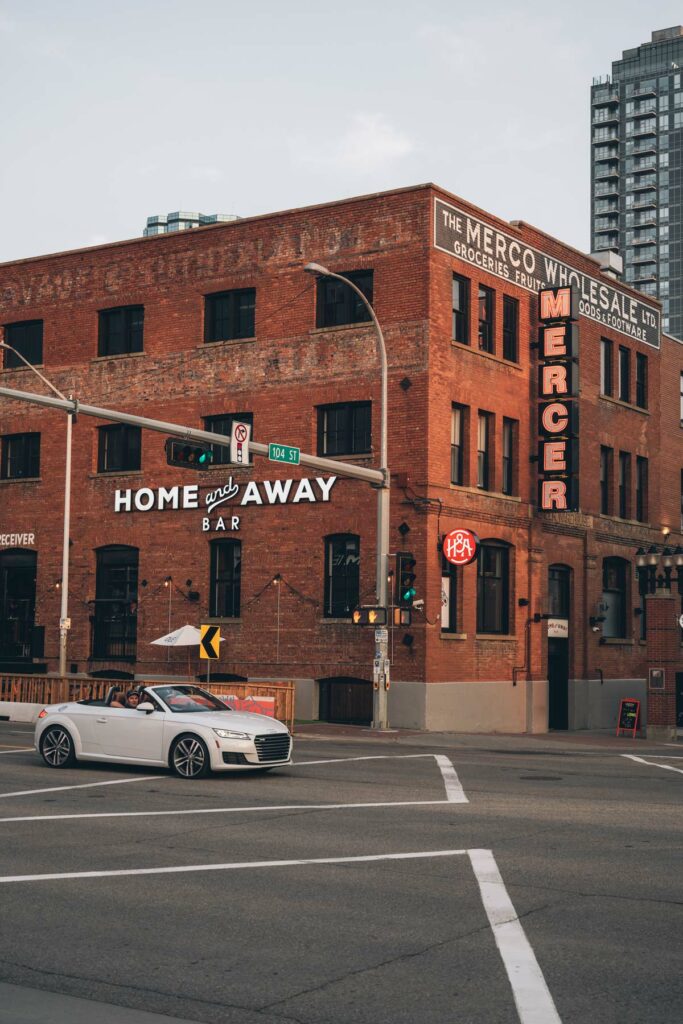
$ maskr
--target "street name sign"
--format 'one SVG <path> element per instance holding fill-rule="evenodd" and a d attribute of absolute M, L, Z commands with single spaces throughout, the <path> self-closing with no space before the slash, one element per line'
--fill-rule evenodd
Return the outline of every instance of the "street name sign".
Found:
<path fill-rule="evenodd" d="M 300 461 L 300 449 L 295 447 L 270 442 L 269 444 L 268 457 L 270 461 L 285 463 L 291 465 L 299 465 Z"/>

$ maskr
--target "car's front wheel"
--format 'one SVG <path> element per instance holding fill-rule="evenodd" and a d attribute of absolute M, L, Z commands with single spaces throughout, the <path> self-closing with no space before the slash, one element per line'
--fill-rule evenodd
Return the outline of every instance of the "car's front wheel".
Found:
<path fill-rule="evenodd" d="M 75 751 L 73 741 L 67 730 L 61 726 L 56 725 L 48 728 L 43 734 L 40 741 L 40 752 L 46 764 L 51 767 L 59 769 L 73 766 L 76 761 Z"/>
<path fill-rule="evenodd" d="M 188 735 L 179 736 L 173 743 L 170 754 L 170 765 L 175 774 L 182 778 L 193 779 L 204 777 L 210 772 L 210 762 L 208 749 L 203 741 L 195 735 Z"/>

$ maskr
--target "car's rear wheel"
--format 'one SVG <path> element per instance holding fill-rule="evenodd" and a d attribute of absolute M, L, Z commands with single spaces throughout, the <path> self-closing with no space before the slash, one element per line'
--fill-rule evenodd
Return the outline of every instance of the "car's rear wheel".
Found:
<path fill-rule="evenodd" d="M 67 730 L 61 726 L 56 725 L 48 728 L 43 734 L 40 741 L 40 752 L 46 764 L 52 768 L 60 769 L 73 766 L 76 761 L 75 751 L 73 741 Z"/>
<path fill-rule="evenodd" d="M 182 778 L 193 779 L 204 777 L 210 772 L 210 761 L 208 749 L 203 741 L 195 735 L 181 735 L 174 741 L 170 754 L 170 765 L 175 774 Z"/>

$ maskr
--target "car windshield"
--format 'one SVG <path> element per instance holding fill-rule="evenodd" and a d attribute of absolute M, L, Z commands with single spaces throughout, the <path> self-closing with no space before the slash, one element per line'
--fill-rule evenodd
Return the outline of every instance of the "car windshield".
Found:
<path fill-rule="evenodd" d="M 155 693 L 160 697 L 171 711 L 177 713 L 196 713 L 222 711 L 231 711 L 230 707 L 216 697 L 196 686 L 163 686 L 155 689 Z"/>

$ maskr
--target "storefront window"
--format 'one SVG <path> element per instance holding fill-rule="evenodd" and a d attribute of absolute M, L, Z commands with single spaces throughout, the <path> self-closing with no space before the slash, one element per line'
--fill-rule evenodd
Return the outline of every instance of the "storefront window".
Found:
<path fill-rule="evenodd" d="M 136 653 L 137 629 L 137 601 L 139 552 L 137 548 L 119 545 L 99 549 L 96 553 L 96 592 L 93 631 L 92 656 L 97 659 L 119 659 L 134 660 Z"/>
<path fill-rule="evenodd" d="M 605 617 L 602 629 L 603 636 L 607 638 L 626 638 L 627 632 L 628 583 L 630 563 L 624 559 L 616 557 L 611 557 L 603 559 L 603 574 L 602 613 Z"/>
<path fill-rule="evenodd" d="M 324 613 L 325 617 L 340 618 L 350 618 L 353 610 L 359 604 L 359 586 L 360 540 L 358 536 L 349 534 L 327 536 L 325 543 L 325 590 Z"/>
<path fill-rule="evenodd" d="M 28 660 L 31 656 L 31 637 L 34 624 L 37 555 L 34 551 L 20 550 L 8 550 L 0 553 L 0 658 Z"/>
<path fill-rule="evenodd" d="M 481 544 L 477 566 L 477 632 L 484 634 L 507 634 L 509 630 L 509 597 L 510 593 L 509 570 L 509 546 L 502 542 L 486 541 Z"/>
<path fill-rule="evenodd" d="M 228 618 L 238 618 L 240 614 L 241 568 L 241 541 L 218 541 L 211 544 L 210 616 Z"/>

